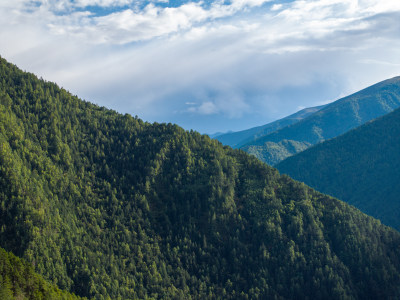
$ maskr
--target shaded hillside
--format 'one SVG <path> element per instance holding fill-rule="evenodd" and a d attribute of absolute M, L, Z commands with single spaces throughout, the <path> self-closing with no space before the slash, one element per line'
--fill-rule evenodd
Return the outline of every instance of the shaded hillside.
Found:
<path fill-rule="evenodd" d="M 11 253 L 6 252 L 4 249 L 0 248 L 0 299 L 4 300 L 19 299 L 47 299 L 51 300 L 56 299 L 81 299 L 81 298 L 62 291 L 55 286 L 48 283 L 40 276 L 34 272 L 32 265 L 20 259 Z"/>
<path fill-rule="evenodd" d="M 38 80 L 34 75 L 22 72 L 5 61 L 0 61 L 0 245 L 24 258 L 35 266 L 36 271 L 59 286 L 80 295 L 102 299 L 131 299 L 151 297 L 157 299 L 376 299 L 400 297 L 400 234 L 342 202 L 319 193 L 285 176 L 242 151 L 224 147 L 217 141 L 171 124 L 150 124 L 128 115 L 122 115 L 80 100 L 54 84 Z"/>
<path fill-rule="evenodd" d="M 262 161 L 264 161 L 271 165 L 274 165 L 288 157 L 305 150 L 313 144 L 306 142 L 300 142 L 292 140 L 287 140 L 285 139 L 279 142 L 271 142 L 267 141 L 261 146 L 252 146 L 245 149 L 247 153 L 253 155 Z"/>
<path fill-rule="evenodd" d="M 306 108 L 295 113 L 289 116 L 267 124 L 260 126 L 241 131 L 222 134 L 213 137 L 222 142 L 222 144 L 230 146 L 233 148 L 239 148 L 246 143 L 250 143 L 259 138 L 270 133 L 287 126 L 295 123 L 309 116 L 325 106 L 320 106 L 316 107 Z"/>
<path fill-rule="evenodd" d="M 366 213 L 379 219 L 384 223 L 400 230 L 400 134 L 400 108 L 391 113 L 366 124 L 343 135 L 315 146 L 305 151 L 287 159 L 277 165 L 278 169 L 294 178 L 304 182 L 320 191 L 337 197 L 355 206 Z"/>
<path fill-rule="evenodd" d="M 285 140 L 290 141 L 289 148 L 293 142 L 304 147 L 299 147 L 300 152 L 305 147 L 340 135 L 371 120 L 390 112 L 400 106 L 400 76 L 381 82 L 347 97 L 338 100 L 326 106 L 319 111 L 300 121 L 262 137 L 241 147 L 245 151 L 250 153 L 270 165 L 274 165 L 283 159 L 294 153 L 279 143 Z M 276 153 L 276 148 L 280 149 L 282 155 L 270 154 L 271 151 Z"/>

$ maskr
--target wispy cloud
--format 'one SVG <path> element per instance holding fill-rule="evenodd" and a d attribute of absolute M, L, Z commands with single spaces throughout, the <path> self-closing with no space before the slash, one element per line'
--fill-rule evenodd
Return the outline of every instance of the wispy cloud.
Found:
<path fill-rule="evenodd" d="M 37 19 L 50 29 L 53 34 L 66 34 L 75 36 L 95 44 L 103 43 L 122 44 L 146 40 L 186 30 L 205 22 L 232 16 L 239 12 L 255 7 L 259 7 L 273 0 L 233 0 L 229 2 L 219 1 L 212 2 L 210 6 L 202 2 L 188 2 L 178 6 L 159 6 L 159 1 L 152 2 L 125 0 L 114 1 L 108 0 L 78 0 L 74 1 L 68 0 L 54 1 L 56 0 L 41 1 L 19 0 L 18 11 L 14 10 L 19 18 Z M 95 7 L 114 8 L 107 14 L 98 17 L 93 11 Z M 13 6 L 6 1 L 4 8 Z"/>
<path fill-rule="evenodd" d="M 179 2 L 142 1 L 123 0 L 117 1 L 99 0 L 55 1 L 1 0 L 0 5 L 0 40 L 0 54 L 22 67 L 48 79 L 56 81 L 80 96 L 121 111 L 136 114 L 146 119 L 177 122 L 185 127 L 206 131 L 238 129 L 267 122 L 290 113 L 300 106 L 305 107 L 329 100 L 391 76 L 399 75 L 400 53 L 400 2 L 389 0 L 332 0 L 282 1 L 250 0 Z"/>
<path fill-rule="evenodd" d="M 118 6 L 125 6 L 134 3 L 134 1 L 130 0 L 77 0 L 73 1 L 65 1 L 69 3 L 69 5 L 73 5 L 77 7 L 99 6 L 103 7 Z"/>

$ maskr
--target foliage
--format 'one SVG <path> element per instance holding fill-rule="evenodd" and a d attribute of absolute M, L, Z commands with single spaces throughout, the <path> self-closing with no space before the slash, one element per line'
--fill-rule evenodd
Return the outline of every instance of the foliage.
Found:
<path fill-rule="evenodd" d="M 299 142 L 291 140 L 283 140 L 277 143 L 273 142 L 265 142 L 265 144 L 261 146 L 253 145 L 246 147 L 246 152 L 254 156 L 262 161 L 267 161 L 270 165 L 274 165 L 279 162 L 290 156 L 300 152 L 306 150 L 311 144 L 307 142 Z"/>
<path fill-rule="evenodd" d="M 123 115 L 80 100 L 54 84 L 37 79 L 34 75 L 23 72 L 4 60 L 0 62 L 0 246 L 22 257 L 35 266 L 36 271 L 60 287 L 80 295 L 100 299 L 134 299 L 138 298 L 183 299 L 353 299 L 400 298 L 400 234 L 353 208 L 293 180 L 242 151 L 223 146 L 217 141 L 171 124 L 150 124 L 128 115 Z"/>
<path fill-rule="evenodd" d="M 400 190 L 400 175 L 399 171 L 400 167 L 400 108 L 391 113 L 366 124 L 343 135 L 315 146 L 295 156 L 288 158 L 276 166 L 280 171 L 308 184 L 320 191 L 339 198 L 355 206 L 364 212 L 377 218 L 387 225 L 400 229 L 400 204 L 399 200 Z"/>
<path fill-rule="evenodd" d="M 400 106 L 400 77 L 396 77 L 376 84 L 354 94 L 338 100 L 328 105 L 324 106 L 321 110 L 298 122 L 275 131 L 239 147 L 245 151 L 254 154 L 263 161 L 273 166 L 280 161 L 294 154 L 304 150 L 304 146 L 313 145 L 328 139 L 336 137 L 377 117 L 387 114 Z M 293 143 L 297 143 L 303 146 L 297 149 L 298 151 L 293 153 Z M 286 140 L 292 141 L 291 143 L 281 144 Z"/>
<path fill-rule="evenodd" d="M 6 252 L 5 250 L 0 248 L 0 299 L 4 300 L 15 299 L 60 299 L 66 300 L 71 299 L 82 299 L 78 297 L 62 291 L 55 286 L 45 281 L 42 277 L 35 273 L 32 266 L 28 263 L 20 259 L 11 253 Z"/>

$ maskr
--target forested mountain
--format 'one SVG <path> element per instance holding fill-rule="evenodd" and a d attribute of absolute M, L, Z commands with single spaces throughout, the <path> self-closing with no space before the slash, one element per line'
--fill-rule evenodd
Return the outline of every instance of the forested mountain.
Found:
<path fill-rule="evenodd" d="M 288 174 L 294 178 L 304 182 L 320 191 L 339 198 L 355 206 L 366 213 L 379 219 L 384 223 L 400 230 L 400 115 L 400 108 L 393 112 L 368 123 L 334 139 L 326 141 L 281 162 L 277 167 L 281 172 Z"/>
<path fill-rule="evenodd" d="M 207 134 L 211 139 L 212 137 L 212 139 L 217 137 L 218 136 L 225 134 L 228 134 L 225 132 L 226 133 L 222 132 L 216 132 L 212 134 Z"/>
<path fill-rule="evenodd" d="M 400 77 L 396 77 L 381 82 L 356 93 L 331 103 L 312 115 L 296 123 L 283 128 L 260 138 L 241 147 L 245 151 L 254 155 L 261 160 L 271 165 L 275 165 L 287 157 L 302 151 L 312 145 L 320 142 L 340 135 L 371 120 L 388 113 L 392 111 L 400 106 Z"/>
<path fill-rule="evenodd" d="M 146 299 L 395 299 L 400 297 L 400 233 L 344 203 L 325 195 L 289 178 L 244 152 L 226 147 L 204 135 L 186 131 L 173 124 L 151 124 L 80 100 L 54 84 L 39 79 L 0 59 L 0 246 L 27 260 L 37 272 L 60 287 L 80 295 L 100 299 Z"/>
<path fill-rule="evenodd" d="M 19 299 L 47 299 L 51 300 L 56 299 L 61 299 L 65 300 L 70 299 L 81 299 L 81 298 L 62 291 L 55 286 L 47 282 L 39 275 L 34 272 L 32 265 L 22 260 L 11 253 L 6 252 L 4 249 L 0 248 L 0 299 L 4 300 Z"/>
<path fill-rule="evenodd" d="M 306 108 L 286 117 L 264 125 L 237 132 L 231 132 L 210 137 L 215 138 L 225 145 L 231 146 L 233 148 L 239 148 L 245 144 L 250 143 L 259 138 L 270 133 L 287 126 L 295 123 L 309 116 L 325 106 L 318 106 L 316 107 Z"/>

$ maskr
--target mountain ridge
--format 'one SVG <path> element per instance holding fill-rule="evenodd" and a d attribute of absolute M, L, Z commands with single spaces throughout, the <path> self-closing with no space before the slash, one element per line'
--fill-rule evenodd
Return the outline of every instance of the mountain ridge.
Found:
<path fill-rule="evenodd" d="M 364 212 L 381 220 L 385 224 L 400 230 L 400 205 L 398 198 L 400 191 L 397 183 L 400 179 L 397 171 L 400 167 L 400 158 L 398 154 L 400 147 L 400 108 L 394 111 L 369 122 L 342 135 L 314 146 L 294 156 L 290 157 L 276 165 L 280 171 L 291 176 L 296 179 L 304 182 L 322 192 L 339 198 L 357 207 Z"/>
<path fill-rule="evenodd" d="M 299 121 L 324 107 L 326 105 L 322 105 L 313 107 L 305 108 L 294 113 L 288 116 L 269 123 L 244 130 L 235 132 L 230 132 L 223 134 L 218 135 L 212 137 L 218 140 L 225 145 L 229 145 L 233 148 L 239 148 L 247 143 L 257 139 L 260 136 L 262 136 Z"/>
<path fill-rule="evenodd" d="M 123 115 L 79 99 L 52 83 L 41 80 L 0 59 L 0 242 L 0 246 L 16 254 L 35 266 L 37 272 L 60 287 L 81 296 L 99 299 L 173 298 L 178 299 L 229 299 L 268 298 L 359 299 L 400 297 L 400 233 L 338 200 L 322 194 L 288 177 L 279 175 L 278 171 L 240 150 L 234 150 L 207 136 L 170 124 L 148 123 L 127 114 Z"/>
<path fill-rule="evenodd" d="M 288 155 L 272 156 L 272 159 L 268 159 L 269 151 L 272 145 L 279 148 L 283 153 L 287 148 L 279 146 L 279 143 L 286 140 L 301 144 L 303 148 L 337 136 L 368 121 L 390 112 L 400 106 L 400 77 L 398 76 L 378 83 L 329 104 L 317 112 L 298 122 L 285 127 L 260 138 L 251 143 L 242 146 L 241 149 L 252 154 L 271 165 L 273 165 L 284 159 Z M 292 155 L 296 153 L 287 152 Z"/>

